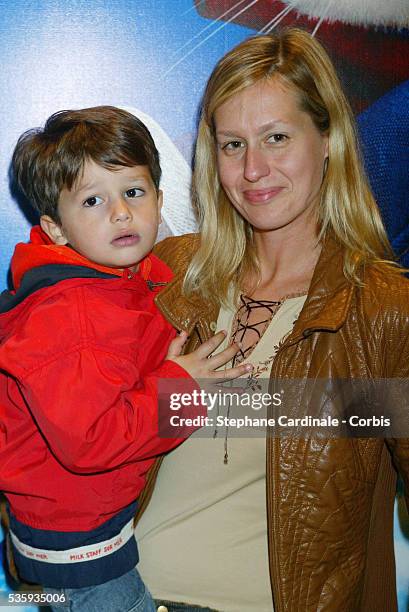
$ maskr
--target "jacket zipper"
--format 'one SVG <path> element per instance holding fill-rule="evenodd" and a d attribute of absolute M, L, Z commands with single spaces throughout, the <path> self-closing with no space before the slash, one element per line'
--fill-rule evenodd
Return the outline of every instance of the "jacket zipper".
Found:
<path fill-rule="evenodd" d="M 123 271 L 123 275 L 127 277 L 126 278 L 127 280 L 131 280 L 133 279 L 135 275 L 129 268 L 125 268 Z"/>
<path fill-rule="evenodd" d="M 152 279 L 147 279 L 146 281 L 147 287 L 148 285 L 149 290 L 153 291 L 156 287 L 160 287 L 165 286 L 169 283 L 167 282 L 157 282 L 150 280 Z M 129 268 L 125 268 L 124 271 L 124 275 L 126 275 L 127 280 L 131 280 L 135 277 L 135 273 L 130 270 Z"/>
<path fill-rule="evenodd" d="M 149 279 L 146 282 L 148 286 L 148 288 L 152 291 L 157 287 L 165 286 L 169 283 L 165 282 L 155 282 Z"/>

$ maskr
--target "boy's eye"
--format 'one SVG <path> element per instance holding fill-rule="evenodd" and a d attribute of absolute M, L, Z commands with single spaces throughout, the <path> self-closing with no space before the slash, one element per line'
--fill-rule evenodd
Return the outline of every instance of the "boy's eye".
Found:
<path fill-rule="evenodd" d="M 83 206 L 88 207 L 93 207 L 98 205 L 102 203 L 102 198 L 101 198 L 97 196 L 92 196 L 88 198 L 83 202 Z"/>
<path fill-rule="evenodd" d="M 144 195 L 145 191 L 144 190 L 140 188 L 135 187 L 130 189 L 129 189 L 125 192 L 125 196 L 128 198 L 136 198 L 141 196 Z"/>

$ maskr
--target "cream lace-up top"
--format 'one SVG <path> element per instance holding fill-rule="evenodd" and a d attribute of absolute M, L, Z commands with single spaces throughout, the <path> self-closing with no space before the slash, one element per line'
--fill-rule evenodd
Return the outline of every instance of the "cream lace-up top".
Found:
<path fill-rule="evenodd" d="M 267 541 L 265 476 L 265 438 L 228 438 L 228 463 L 224 465 L 225 443 L 225 431 L 217 431 L 217 437 L 202 438 L 194 436 L 172 452 L 164 459 L 150 504 L 141 519 L 136 532 L 140 555 L 139 570 L 155 598 L 192 603 L 225 612 L 272 612 L 273 606 L 270 586 Z M 231 331 L 225 341 L 225 345 L 235 337 L 243 342 L 245 351 L 236 359 L 253 363 L 252 378 L 268 377 L 274 357 L 280 343 L 289 333 L 303 306 L 306 295 L 286 298 L 281 304 L 263 303 L 249 304 L 248 298 L 243 297 L 238 311 L 221 309 L 217 323 L 217 330 L 225 329 Z M 250 316 L 251 306 L 258 308 L 257 325 L 247 325 Z M 255 346 L 246 351 L 247 344 Z"/>

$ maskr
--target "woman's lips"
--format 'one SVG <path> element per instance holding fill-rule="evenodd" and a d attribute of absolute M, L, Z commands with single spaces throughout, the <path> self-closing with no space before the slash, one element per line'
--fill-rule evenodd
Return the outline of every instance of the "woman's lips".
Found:
<path fill-rule="evenodd" d="M 136 234 L 128 234 L 130 235 L 125 235 L 119 236 L 111 241 L 111 244 L 115 246 L 122 247 L 133 246 L 137 244 L 140 240 L 140 236 Z"/>
<path fill-rule="evenodd" d="M 283 189 L 283 187 L 275 187 L 271 188 L 256 190 L 245 190 L 243 193 L 245 199 L 251 203 L 257 204 L 260 203 L 264 203 L 268 201 L 278 195 Z"/>

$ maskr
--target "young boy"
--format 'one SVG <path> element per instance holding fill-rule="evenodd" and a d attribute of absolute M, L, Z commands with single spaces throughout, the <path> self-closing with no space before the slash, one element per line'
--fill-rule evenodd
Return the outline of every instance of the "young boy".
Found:
<path fill-rule="evenodd" d="M 159 378 L 209 378 L 217 376 L 214 370 L 231 359 L 237 348 L 233 347 L 215 357 L 208 358 L 223 337 L 216 337 L 190 355 L 179 356 L 185 335 L 173 340 L 175 333 L 153 304 L 156 292 L 173 277 L 169 268 L 150 253 L 156 237 L 161 205 L 159 154 L 146 127 L 135 116 L 114 107 L 99 107 L 76 111 L 62 111 L 51 116 L 43 129 L 24 133 L 14 150 L 12 166 L 17 185 L 40 213 L 40 227 L 32 228 L 30 244 L 17 244 L 11 266 L 14 289 L 0 297 L 0 488 L 8 497 L 11 539 L 16 564 L 22 579 L 53 589 L 64 589 L 75 610 L 148 610 L 156 609 L 135 568 L 139 557 L 131 523 L 137 499 L 143 487 L 145 475 L 157 455 L 173 448 L 183 440 L 159 438 L 156 384 Z M 231 377 L 244 373 L 243 367 L 230 370 Z"/>

